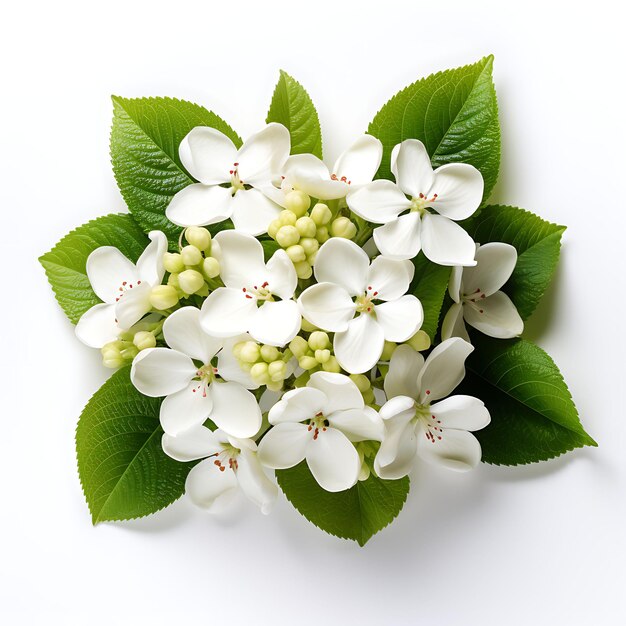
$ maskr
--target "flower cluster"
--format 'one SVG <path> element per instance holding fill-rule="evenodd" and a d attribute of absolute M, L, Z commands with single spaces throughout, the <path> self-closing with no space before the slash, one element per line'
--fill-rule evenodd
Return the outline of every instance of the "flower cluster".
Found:
<path fill-rule="evenodd" d="M 472 432 L 486 427 L 491 418 L 481 399 L 453 393 L 465 375 L 465 360 L 473 350 L 466 325 L 495 338 L 519 336 L 524 325 L 511 300 L 501 291 L 518 261 L 515 248 L 502 242 L 477 246 L 459 222 L 473 215 L 483 200 L 483 176 L 467 163 L 450 163 L 434 170 L 423 143 L 408 138 L 392 150 L 390 168 L 395 180 L 374 179 L 384 157 L 381 142 L 369 134 L 361 136 L 341 155 L 331 170 L 313 154 L 290 155 L 290 134 L 284 126 L 272 122 L 237 148 L 228 136 L 210 127 L 193 128 L 179 146 L 180 161 L 196 182 L 176 194 L 165 212 L 170 221 L 183 228 L 176 250 L 162 231 L 150 232 L 150 243 L 135 264 L 113 247 L 99 247 L 89 257 L 86 270 L 93 289 L 102 301 L 84 314 L 75 329 L 79 340 L 102 351 L 104 365 L 114 368 L 132 362 L 131 379 L 139 393 L 161 399 L 162 450 L 178 462 L 198 461 L 187 476 L 186 491 L 195 504 L 215 511 L 239 488 L 266 513 L 278 493 L 270 472 L 306 463 L 314 479 L 328 492 L 344 491 L 373 474 L 384 480 L 398 480 L 410 472 L 416 457 L 456 470 L 473 469 L 481 459 L 481 447 Z M 425 311 L 412 289 L 416 256 L 421 253 L 432 263 L 450 267 L 449 304 L 438 345 L 421 329 Z"/>

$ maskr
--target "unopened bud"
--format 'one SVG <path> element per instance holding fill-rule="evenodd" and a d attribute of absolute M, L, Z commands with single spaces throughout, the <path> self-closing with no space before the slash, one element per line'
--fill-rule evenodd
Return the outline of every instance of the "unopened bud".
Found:
<path fill-rule="evenodd" d="M 242 346 L 239 354 L 239 358 L 243 361 L 249 363 L 256 363 L 260 358 L 261 354 L 259 345 L 253 341 L 245 341 Z"/>
<path fill-rule="evenodd" d="M 322 244 L 330 238 L 330 236 L 329 231 L 327 226 L 319 226 L 316 231 L 316 233 L 315 237 L 320 244 Z"/>
<path fill-rule="evenodd" d="M 317 226 L 313 220 L 309 216 L 305 216 L 298 219 L 295 225 L 301 237 L 314 237 L 316 233 Z"/>
<path fill-rule="evenodd" d="M 260 384 L 265 384 L 270 381 L 268 369 L 268 364 L 264 362 L 258 362 L 253 365 L 250 371 L 250 374 L 255 381 Z"/>
<path fill-rule="evenodd" d="M 273 346 L 267 345 L 263 345 L 260 349 L 260 355 L 262 359 L 266 362 L 270 363 L 280 358 L 280 354 L 277 348 Z"/>
<path fill-rule="evenodd" d="M 153 288 L 150 295 L 150 302 L 153 307 L 158 310 L 166 310 L 176 305 L 179 300 L 178 293 L 175 287 L 171 285 L 160 285 Z"/>
<path fill-rule="evenodd" d="M 296 223 L 298 216 L 290 210 L 284 210 L 280 212 L 278 219 L 281 226 L 289 225 L 294 226 Z"/>
<path fill-rule="evenodd" d="M 310 197 L 302 191 L 298 190 L 295 190 L 288 193 L 285 198 L 285 205 L 287 209 L 291 211 L 299 217 L 304 215 L 310 207 Z"/>
<path fill-rule="evenodd" d="M 108 368 L 114 369 L 120 367 L 125 364 L 125 360 L 119 354 L 114 357 L 109 357 L 103 358 L 103 365 Z"/>
<path fill-rule="evenodd" d="M 386 341 L 385 340 L 383 350 L 381 356 L 379 360 L 384 361 L 388 361 L 391 359 L 392 355 L 397 347 L 397 343 Z"/>
<path fill-rule="evenodd" d="M 196 270 L 188 269 L 178 275 L 180 287 L 183 292 L 190 295 L 200 291 L 205 284 L 204 277 Z"/>
<path fill-rule="evenodd" d="M 167 272 L 173 273 L 177 273 L 182 271 L 185 269 L 185 265 L 180 254 L 178 253 L 170 253 L 168 252 L 164 254 L 163 260 L 163 264 L 164 268 Z"/>
<path fill-rule="evenodd" d="M 268 226 L 268 231 L 267 229 L 268 234 L 271 238 L 275 239 L 278 231 L 281 228 L 282 224 L 279 218 L 277 218 L 270 222 Z"/>
<path fill-rule="evenodd" d="M 300 336 L 296 336 L 289 344 L 289 348 L 295 357 L 299 358 L 305 355 L 309 348 L 308 342 L 304 338 Z"/>
<path fill-rule="evenodd" d="M 423 351 L 428 349 L 431 345 L 431 341 L 429 335 L 425 331 L 419 330 L 406 342 L 410 346 L 417 351 Z"/>
<path fill-rule="evenodd" d="M 208 257 L 204 259 L 202 269 L 207 278 L 212 279 L 218 276 L 220 272 L 220 266 L 219 262 L 216 258 L 212 257 Z"/>
<path fill-rule="evenodd" d="M 305 370 L 310 370 L 318 366 L 319 363 L 315 357 L 311 356 L 304 355 L 298 359 L 299 366 Z"/>
<path fill-rule="evenodd" d="M 287 254 L 293 263 L 301 262 L 306 260 L 306 254 L 304 249 L 301 245 L 298 244 L 290 246 L 285 250 Z"/>
<path fill-rule="evenodd" d="M 276 240 L 282 248 L 287 248 L 298 243 L 300 238 L 299 232 L 295 226 L 291 225 L 283 225 L 278 231 L 276 235 Z"/>
<path fill-rule="evenodd" d="M 349 377 L 355 384 L 361 393 L 363 393 L 367 391 L 371 388 L 371 384 L 369 379 L 365 375 L 361 374 L 351 374 Z"/>
<path fill-rule="evenodd" d="M 348 239 L 352 239 L 356 234 L 357 230 L 355 225 L 349 218 L 345 217 L 338 217 L 332 222 L 330 231 L 331 231 L 332 236 L 345 238 Z"/>
<path fill-rule="evenodd" d="M 326 332 L 322 331 L 313 331 L 309 337 L 308 342 L 309 345 L 312 350 L 321 350 L 327 348 L 330 344 L 329 336 Z"/>
<path fill-rule="evenodd" d="M 188 245 L 181 250 L 181 254 L 182 260 L 185 266 L 194 266 L 199 265 L 202 261 L 202 255 L 200 250 L 196 247 L 192 245 Z"/>
<path fill-rule="evenodd" d="M 303 248 L 304 253 L 307 257 L 317 252 L 319 248 L 319 244 L 318 240 L 313 237 L 304 237 L 300 239 L 299 245 Z"/>
<path fill-rule="evenodd" d="M 211 241 L 211 234 L 207 229 L 202 227 L 193 226 L 187 228 L 185 231 L 185 238 L 187 242 L 202 251 L 206 250 L 210 247 Z"/>
<path fill-rule="evenodd" d="M 317 326 L 314 325 L 310 322 L 304 318 L 302 318 L 302 320 L 301 327 L 303 331 L 308 332 L 312 332 L 318 330 L 319 330 Z"/>
<path fill-rule="evenodd" d="M 267 389 L 271 391 L 277 392 L 282 390 L 283 386 L 283 380 L 275 381 L 275 382 L 270 380 L 266 384 Z"/>
<path fill-rule="evenodd" d="M 315 359 L 320 363 L 325 363 L 329 360 L 331 355 L 330 350 L 326 349 L 318 349 L 316 350 L 315 351 Z"/>
<path fill-rule="evenodd" d="M 331 356 L 326 363 L 321 364 L 324 371 L 334 373 L 340 373 L 341 368 L 335 356 Z"/>
<path fill-rule="evenodd" d="M 141 331 L 136 333 L 132 341 L 139 351 L 156 347 L 156 339 L 153 333 L 146 331 Z"/>
<path fill-rule="evenodd" d="M 300 261 L 302 262 L 295 263 L 294 266 L 297 276 L 302 279 L 307 279 L 311 277 L 313 272 L 310 264 L 306 261 Z"/>
<path fill-rule="evenodd" d="M 321 203 L 317 203 L 311 211 L 310 216 L 317 226 L 325 226 L 331 221 L 332 217 L 332 212 L 326 204 Z"/>
<path fill-rule="evenodd" d="M 271 381 L 276 382 L 284 380 L 286 378 L 287 368 L 285 361 L 276 360 L 268 364 L 268 374 Z"/>

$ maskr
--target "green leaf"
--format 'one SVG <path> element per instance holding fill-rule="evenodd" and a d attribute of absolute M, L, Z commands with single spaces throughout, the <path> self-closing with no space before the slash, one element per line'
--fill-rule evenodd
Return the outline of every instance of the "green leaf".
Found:
<path fill-rule="evenodd" d="M 149 98 L 129 99 L 113 96 L 114 114 L 110 145 L 113 168 L 118 185 L 131 213 L 146 232 L 155 229 L 164 231 L 172 242 L 176 241 L 181 229 L 170 222 L 165 216 L 165 210 L 174 195 L 195 181 L 185 170 L 180 160 L 178 152 L 182 139 L 196 126 L 209 126 L 226 134 L 237 146 L 241 146 L 241 139 L 224 120 L 201 106 L 185 101 L 169 98 Z"/>
<path fill-rule="evenodd" d="M 566 227 L 547 222 L 529 211 L 511 206 L 492 205 L 483 208 L 477 216 L 467 221 L 464 225 L 474 240 L 480 243 L 499 241 L 511 244 L 517 249 L 519 257 L 515 270 L 503 290 L 511 297 L 523 319 L 527 319 L 535 309 L 551 280 L 559 258 L 561 239 Z"/>
<path fill-rule="evenodd" d="M 409 290 L 421 301 L 424 311 L 424 321 L 421 328 L 433 340 L 437 330 L 440 315 L 450 276 L 451 268 L 437 265 L 427 260 L 422 252 L 412 260 L 415 267 L 415 274 Z"/>
<path fill-rule="evenodd" d="M 38 258 L 44 268 L 51 286 L 60 305 L 72 323 L 76 323 L 84 313 L 93 306 L 101 302 L 92 289 L 86 273 L 86 260 L 91 252 L 101 246 L 114 246 L 135 263 L 148 243 L 148 239 L 130 214 L 110 214 L 91 221 L 75 229 L 58 242 L 53 249 Z"/>
<path fill-rule="evenodd" d="M 547 460 L 579 447 L 598 445 L 584 430 L 569 391 L 558 368 L 548 354 L 537 346 L 523 339 L 497 340 L 473 332 L 472 341 L 476 348 L 467 361 L 467 376 L 456 392 L 475 396 L 484 401 L 491 415 L 491 424 L 475 434 L 482 445 L 483 461 L 500 465 L 517 465 Z"/>
<path fill-rule="evenodd" d="M 94 524 L 104 521 L 125 520 L 149 515 L 169 505 L 183 494 L 186 476 L 193 464 L 176 462 L 162 451 L 161 440 L 163 433 L 159 421 L 159 411 L 161 400 L 144 396 L 137 391 L 129 380 L 130 366 L 116 372 L 90 400 L 81 414 L 76 433 L 76 445 L 79 475 Z"/>
<path fill-rule="evenodd" d="M 366 481 L 358 483 L 350 489 L 342 492 L 332 493 L 320 488 L 304 461 L 292 469 L 276 471 L 278 483 L 288 499 L 299 512 L 316 526 L 328 533 L 341 538 L 355 540 L 362 546 L 376 533 L 388 525 L 398 515 L 404 504 L 409 490 L 409 477 L 391 481 L 382 480 L 372 474 Z"/>
<path fill-rule="evenodd" d="M 474 64 L 437 73 L 416 82 L 402 90 L 384 105 L 369 126 L 368 132 L 381 140 L 384 148 L 382 164 L 377 176 L 391 179 L 390 162 L 391 149 L 406 138 L 417 138 L 425 144 L 434 167 L 453 162 L 471 163 L 481 171 L 485 184 L 484 199 L 488 197 L 497 179 L 500 159 L 500 135 L 496 94 L 492 79 L 493 56 L 488 56 Z"/>
<path fill-rule="evenodd" d="M 312 100 L 304 88 L 293 78 L 281 69 L 279 80 L 274 91 L 266 121 L 281 123 L 289 130 L 291 137 L 291 154 L 311 153 L 322 159 L 322 138 L 318 115 Z"/>

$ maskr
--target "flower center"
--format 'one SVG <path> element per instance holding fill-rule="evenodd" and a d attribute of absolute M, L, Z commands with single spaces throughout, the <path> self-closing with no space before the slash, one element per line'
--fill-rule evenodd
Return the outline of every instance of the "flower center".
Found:
<path fill-rule="evenodd" d="M 345 183 L 350 186 L 352 180 L 348 180 L 346 176 L 342 176 L 340 179 L 336 174 L 332 173 L 330 177 L 332 181 L 337 181 Z"/>
<path fill-rule="evenodd" d="M 431 443 L 442 440 L 442 434 L 441 421 L 436 418 L 436 416 L 431 413 L 430 405 L 426 404 L 420 405 L 416 404 L 415 409 L 415 416 L 413 419 L 413 424 L 419 424 L 422 426 L 424 435 Z M 427 389 L 427 395 L 429 392 Z"/>
<path fill-rule="evenodd" d="M 209 458 L 215 457 L 214 464 L 223 472 L 228 468 L 234 471 L 238 469 L 237 457 L 240 452 L 240 450 L 230 445 L 224 445 L 223 450 Z"/>
<path fill-rule="evenodd" d="M 313 441 L 317 440 L 320 432 L 325 432 L 329 426 L 329 423 L 321 411 L 314 416 L 314 417 L 309 420 L 308 431 L 313 433 Z"/>
<path fill-rule="evenodd" d="M 269 287 L 269 282 L 265 281 L 260 286 L 254 285 L 251 287 L 243 287 L 242 290 L 244 293 L 246 298 L 251 299 L 255 299 L 260 307 L 264 302 L 269 301 L 274 301 L 273 295 Z"/>
<path fill-rule="evenodd" d="M 143 282 L 139 280 L 134 284 L 127 281 L 123 281 L 118 290 L 119 295 L 117 296 L 115 301 L 118 302 L 123 296 L 127 290 L 133 289 L 134 286 L 139 286 Z"/>
<path fill-rule="evenodd" d="M 373 300 L 377 298 L 379 292 L 372 287 L 373 286 L 368 286 L 366 292 L 362 295 L 356 297 L 355 301 L 356 307 L 356 311 L 359 313 L 375 314 L 375 306 Z"/>
<path fill-rule="evenodd" d="M 241 180 L 239 176 L 238 170 L 239 162 L 233 163 L 233 168 L 229 171 L 231 178 L 231 191 L 232 195 L 236 195 L 237 191 L 245 189 L 244 183 Z"/>
<path fill-rule="evenodd" d="M 201 393 L 203 398 L 207 398 L 207 390 L 209 386 L 217 377 L 218 369 L 209 363 L 201 367 L 196 371 L 196 375 L 193 380 L 198 381 L 198 385 L 192 388 L 192 393 Z"/>
<path fill-rule="evenodd" d="M 417 212 L 421 215 L 428 213 L 427 205 L 435 202 L 439 194 L 434 194 L 430 199 L 426 196 L 421 193 L 416 197 L 411 198 L 411 203 L 410 212 Z"/>
<path fill-rule="evenodd" d="M 486 295 L 482 289 L 478 288 L 471 294 L 462 294 L 461 297 L 463 305 L 469 306 L 479 312 L 477 313 L 483 314 L 484 312 L 479 303 L 486 298 Z"/>

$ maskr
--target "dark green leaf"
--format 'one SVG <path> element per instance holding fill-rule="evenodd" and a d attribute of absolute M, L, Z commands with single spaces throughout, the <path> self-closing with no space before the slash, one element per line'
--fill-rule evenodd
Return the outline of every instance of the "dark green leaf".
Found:
<path fill-rule="evenodd" d="M 289 130 L 291 137 L 291 154 L 311 153 L 322 159 L 322 138 L 318 115 L 311 98 L 303 87 L 294 79 L 282 70 L 272 98 L 266 121 L 281 123 Z"/>
<path fill-rule="evenodd" d="M 412 260 L 415 267 L 415 274 L 409 290 L 413 294 L 420 299 L 424 310 L 424 322 L 421 328 L 433 340 L 437 329 L 441 310 L 448 285 L 451 268 L 437 265 L 427 260 L 422 252 Z"/>
<path fill-rule="evenodd" d="M 178 462 L 165 455 L 161 446 L 162 431 L 159 421 L 159 411 L 161 400 L 144 396 L 137 391 L 129 380 L 130 366 L 116 372 L 91 399 L 82 412 L 76 433 L 76 447 L 80 479 L 94 524 L 104 521 L 125 520 L 149 515 L 169 505 L 183 494 L 186 477 L 192 464 Z"/>
<path fill-rule="evenodd" d="M 147 238 L 131 216 L 127 214 L 111 214 L 91 221 L 75 229 L 58 242 L 54 248 L 39 258 L 58 301 L 72 323 L 76 323 L 85 312 L 100 301 L 91 288 L 86 272 L 86 260 L 91 252 L 101 246 L 114 246 L 135 263 L 149 242 Z"/>
<path fill-rule="evenodd" d="M 417 138 L 425 144 L 434 167 L 453 162 L 471 163 L 481 171 L 485 184 L 484 200 L 489 196 L 498 176 L 500 153 L 500 135 L 496 95 L 492 79 L 493 56 L 488 56 L 474 64 L 437 73 L 414 83 L 401 91 L 385 104 L 370 124 L 368 132 L 381 140 L 384 148 L 383 160 L 378 176 L 391 179 L 390 154 L 394 146 L 406 138 Z"/>
<path fill-rule="evenodd" d="M 319 486 L 304 461 L 293 468 L 276 472 L 278 483 L 288 499 L 300 513 L 319 528 L 335 536 L 356 541 L 362 546 L 376 533 L 388 525 L 398 515 L 404 504 L 409 490 L 409 477 L 393 481 L 384 481 L 373 475 L 363 482 L 359 482 L 349 490 L 336 493 L 327 492 Z"/>

